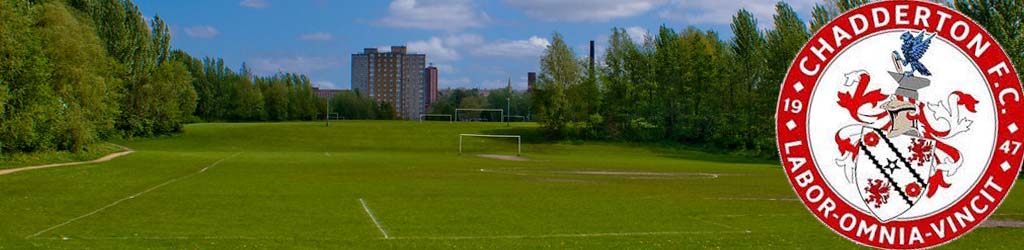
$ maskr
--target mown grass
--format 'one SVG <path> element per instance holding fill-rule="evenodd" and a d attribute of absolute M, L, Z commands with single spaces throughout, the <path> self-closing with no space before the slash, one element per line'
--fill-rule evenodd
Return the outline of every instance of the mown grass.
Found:
<path fill-rule="evenodd" d="M 47 151 L 27 153 L 0 154 L 0 169 L 6 169 L 55 163 L 89 161 L 99 158 L 106 155 L 125 150 L 118 146 L 110 143 L 97 143 L 85 147 L 85 149 L 80 152 L 75 153 L 66 151 Z"/>
<path fill-rule="evenodd" d="M 182 136 L 117 142 L 138 152 L 103 164 L 39 170 L 0 176 L 0 249 L 671 249 L 690 248 L 847 249 L 860 247 L 829 231 L 797 201 L 740 200 L 720 198 L 795 198 L 782 170 L 775 164 L 716 161 L 716 155 L 614 143 L 553 143 L 528 140 L 523 155 L 531 161 L 502 161 L 475 156 L 479 154 L 512 154 L 516 148 L 509 140 L 477 139 L 467 141 L 465 154 L 458 154 L 458 133 L 531 132 L 537 125 L 519 122 L 510 128 L 492 123 L 471 123 L 376 121 L 342 121 L 325 128 L 322 123 L 198 124 L 188 126 Z M 951 244 L 949 248 L 1016 248 L 1024 242 L 1021 229 L 981 228 Z M 1024 196 L 1015 190 L 997 213 L 1004 219 L 1024 219 Z M 665 176 L 579 174 L 572 171 L 665 172 L 681 175 Z M 363 198 L 392 238 L 384 239 L 358 201 Z M 720 178 L 707 178 L 699 173 L 720 173 Z"/>

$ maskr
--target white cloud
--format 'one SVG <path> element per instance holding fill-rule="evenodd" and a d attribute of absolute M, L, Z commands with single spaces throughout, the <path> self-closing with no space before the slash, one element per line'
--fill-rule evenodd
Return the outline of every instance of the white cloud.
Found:
<path fill-rule="evenodd" d="M 642 44 L 644 41 L 645 37 L 649 35 L 649 31 L 641 27 L 636 26 L 632 26 L 632 27 L 625 28 L 626 33 L 628 34 L 631 40 L 638 44 Z"/>
<path fill-rule="evenodd" d="M 443 64 L 433 63 L 435 64 L 431 64 L 438 69 L 440 75 L 441 74 L 452 74 L 457 73 L 457 71 L 455 67 L 449 64 Z"/>
<path fill-rule="evenodd" d="M 188 27 L 184 29 L 186 34 L 191 37 L 202 38 L 212 38 L 217 36 L 221 33 L 217 29 L 211 26 L 194 26 L 192 27 Z"/>
<path fill-rule="evenodd" d="M 739 9 L 744 8 L 750 12 L 758 19 L 759 25 L 763 28 L 772 26 L 772 17 L 775 13 L 775 6 L 778 1 L 774 0 L 750 0 L 728 1 L 681 0 L 673 0 L 670 7 L 659 12 L 658 15 L 663 18 L 684 22 L 688 24 L 727 24 L 731 23 L 733 17 Z M 795 0 L 791 1 L 785 1 L 798 13 L 809 13 L 817 1 L 813 0 Z"/>
<path fill-rule="evenodd" d="M 314 87 L 318 87 L 322 89 L 339 89 L 339 85 L 338 87 L 334 82 L 323 80 L 316 80 L 318 81 L 313 81 L 313 85 Z"/>
<path fill-rule="evenodd" d="M 298 39 L 300 40 L 309 41 L 331 41 L 333 38 L 332 34 L 325 32 L 319 32 L 315 33 L 305 34 L 301 35 Z"/>
<path fill-rule="evenodd" d="M 484 38 L 479 35 L 473 34 L 452 34 L 443 38 L 437 37 L 432 37 L 427 40 L 412 41 L 407 43 L 407 47 L 410 52 L 426 54 L 428 61 L 439 62 L 449 62 L 459 60 L 462 58 L 460 51 L 466 50 L 477 46 L 484 43 Z"/>
<path fill-rule="evenodd" d="M 548 21 L 606 21 L 617 18 L 631 17 L 645 13 L 657 6 L 662 4 L 667 0 L 631 0 L 627 1 L 617 0 L 565 0 L 561 1 L 539 0 L 506 0 L 505 2 L 512 7 L 522 10 L 530 17 Z"/>
<path fill-rule="evenodd" d="M 446 47 L 442 39 L 437 37 L 433 37 L 423 41 L 414 41 L 407 43 L 407 48 L 409 52 L 426 54 L 428 60 L 446 62 L 457 60 L 461 58 L 458 52 L 452 48 Z"/>
<path fill-rule="evenodd" d="M 450 35 L 445 38 L 444 42 L 449 46 L 455 47 L 464 46 L 471 46 L 480 44 L 484 42 L 483 37 L 475 34 L 462 34 L 458 35 Z"/>
<path fill-rule="evenodd" d="M 253 8 L 257 8 L 261 9 L 264 8 L 269 7 L 270 4 L 265 0 L 244 0 L 240 2 L 239 1 L 239 5 L 244 7 Z"/>
<path fill-rule="evenodd" d="M 322 57 L 311 57 L 296 56 L 292 57 L 266 57 L 256 58 L 250 61 L 253 68 L 256 73 L 262 75 L 267 75 L 282 72 L 293 72 L 303 74 L 308 74 L 322 70 L 336 67 L 340 67 L 340 61 Z"/>
<path fill-rule="evenodd" d="M 393 0 L 388 7 L 389 15 L 379 20 L 380 24 L 393 27 L 433 30 L 459 31 L 469 28 L 476 28 L 485 26 L 490 21 L 490 17 L 483 11 L 477 11 L 473 1 L 467 0 Z"/>
<path fill-rule="evenodd" d="M 473 50 L 473 54 L 480 56 L 509 57 L 533 57 L 541 55 L 545 48 L 551 44 L 546 38 L 541 38 L 536 36 L 532 36 L 525 40 L 500 41 L 498 42 L 485 43 Z"/>

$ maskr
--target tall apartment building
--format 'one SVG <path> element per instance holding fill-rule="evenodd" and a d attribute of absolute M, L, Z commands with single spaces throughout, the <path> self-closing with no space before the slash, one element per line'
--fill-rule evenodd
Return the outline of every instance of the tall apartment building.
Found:
<path fill-rule="evenodd" d="M 392 103 L 400 117 L 406 119 L 417 119 L 424 111 L 427 103 L 425 81 L 425 68 L 426 54 L 408 54 L 405 46 L 392 46 L 390 52 L 382 52 L 375 48 L 364 49 L 363 53 L 352 55 L 352 89 L 356 90 L 374 100 Z"/>
<path fill-rule="evenodd" d="M 431 65 L 425 69 L 425 81 L 424 86 L 426 89 L 426 106 L 423 113 L 429 113 L 429 110 L 432 104 L 436 102 L 437 98 L 438 88 L 438 69 Z"/>

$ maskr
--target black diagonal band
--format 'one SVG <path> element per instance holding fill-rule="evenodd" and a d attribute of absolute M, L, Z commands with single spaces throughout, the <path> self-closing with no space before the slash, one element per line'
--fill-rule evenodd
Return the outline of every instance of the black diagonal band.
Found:
<path fill-rule="evenodd" d="M 891 175 L 886 172 L 883 167 L 877 160 L 874 156 L 862 142 L 860 145 L 861 149 L 869 158 L 874 165 L 876 169 L 880 171 L 900 196 L 908 205 L 913 206 L 913 202 L 909 198 L 892 178 Z"/>
<path fill-rule="evenodd" d="M 876 133 L 882 135 L 881 137 L 892 151 L 895 153 L 898 158 L 905 166 L 915 178 L 917 182 L 921 185 L 923 189 L 927 188 L 927 184 L 914 168 L 910 166 L 909 162 L 906 159 L 895 146 L 887 137 L 882 134 L 881 130 L 875 129 Z"/>

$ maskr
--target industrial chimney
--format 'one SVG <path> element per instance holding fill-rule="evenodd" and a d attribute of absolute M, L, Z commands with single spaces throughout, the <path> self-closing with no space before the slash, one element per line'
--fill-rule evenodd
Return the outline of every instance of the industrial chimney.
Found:
<path fill-rule="evenodd" d="M 592 73 L 595 69 L 595 44 L 594 40 L 590 40 L 589 55 L 589 69 Z"/>

